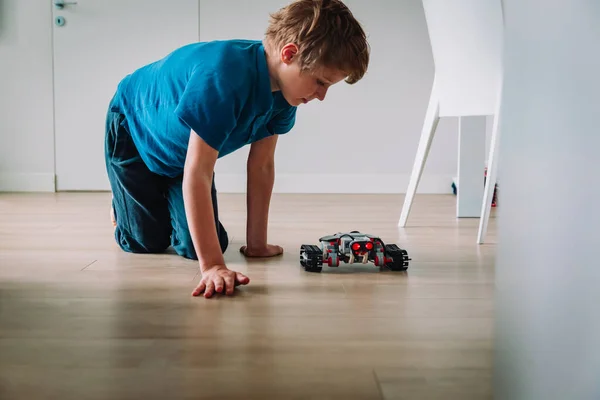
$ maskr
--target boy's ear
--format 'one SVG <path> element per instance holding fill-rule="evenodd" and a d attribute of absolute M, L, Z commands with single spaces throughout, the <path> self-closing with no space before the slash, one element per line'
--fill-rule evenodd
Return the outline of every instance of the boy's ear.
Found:
<path fill-rule="evenodd" d="M 298 54 L 299 50 L 297 45 L 293 43 L 288 43 L 282 48 L 281 53 L 281 61 L 286 64 L 289 64 L 295 61 L 295 56 Z"/>

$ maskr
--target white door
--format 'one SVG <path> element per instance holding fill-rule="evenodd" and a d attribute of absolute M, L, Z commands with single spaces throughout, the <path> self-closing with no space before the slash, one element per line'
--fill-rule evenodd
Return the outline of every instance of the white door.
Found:
<path fill-rule="evenodd" d="M 198 40 L 199 22 L 198 0 L 79 0 L 67 1 L 53 0 L 53 19 L 55 114 L 55 142 L 57 190 L 110 190 L 104 160 L 105 118 L 108 104 L 120 79 L 137 68 L 156 60 L 178 47 Z"/>

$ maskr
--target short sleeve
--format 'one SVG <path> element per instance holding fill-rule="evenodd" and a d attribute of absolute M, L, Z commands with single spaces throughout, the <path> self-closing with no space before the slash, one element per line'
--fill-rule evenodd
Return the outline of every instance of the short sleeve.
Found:
<path fill-rule="evenodd" d="M 198 134 L 207 144 L 219 152 L 235 126 L 240 113 L 243 93 L 238 89 L 234 89 L 224 76 L 216 73 L 207 73 L 198 68 L 192 74 L 176 107 L 175 112 L 179 119 L 192 130 Z"/>
<path fill-rule="evenodd" d="M 270 134 L 284 134 L 290 131 L 293 127 L 295 123 L 296 117 L 296 113 L 297 107 L 288 107 L 275 114 L 271 120 L 267 124 L 267 128 Z"/>

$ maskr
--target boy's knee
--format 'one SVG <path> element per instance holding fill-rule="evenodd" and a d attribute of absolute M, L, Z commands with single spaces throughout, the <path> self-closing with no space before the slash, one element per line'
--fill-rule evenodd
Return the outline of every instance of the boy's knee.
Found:
<path fill-rule="evenodd" d="M 161 237 L 161 235 L 148 235 L 144 237 L 139 237 L 135 238 L 132 236 L 124 233 L 117 228 L 115 231 L 115 239 L 122 250 L 132 253 L 142 253 L 155 254 L 164 252 L 170 245 L 170 237 Z"/>
<path fill-rule="evenodd" d="M 173 238 L 172 245 L 176 252 L 176 253 L 185 258 L 195 260 L 199 260 L 191 237 L 188 231 L 184 234 L 180 234 L 174 233 Z M 224 253 L 227 249 L 229 242 L 228 234 L 227 233 L 223 226 L 219 222 L 219 227 L 218 231 L 219 241 L 222 253 Z"/>
<path fill-rule="evenodd" d="M 189 237 L 182 240 L 177 239 L 173 241 L 172 245 L 177 254 L 187 259 L 194 260 L 199 260 L 193 244 L 191 237 Z"/>

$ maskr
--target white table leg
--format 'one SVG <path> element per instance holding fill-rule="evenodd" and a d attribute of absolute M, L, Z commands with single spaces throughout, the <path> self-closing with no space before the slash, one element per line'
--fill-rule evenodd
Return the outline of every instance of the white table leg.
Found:
<path fill-rule="evenodd" d="M 421 134 L 416 157 L 414 163 L 409 184 L 405 198 L 399 221 L 398 226 L 405 227 L 417 188 L 422 175 L 427 157 L 429 153 L 433 138 L 439 122 L 439 101 L 437 95 L 436 87 L 434 78 L 432 90 Z"/>
<path fill-rule="evenodd" d="M 483 200 L 481 208 L 481 216 L 478 233 L 477 241 L 478 245 L 483 243 L 487 232 L 492 200 L 495 187 L 497 180 L 500 132 L 501 105 L 502 103 L 502 84 L 499 84 L 498 97 L 492 132 L 491 140 L 488 159 L 488 171 Z"/>

